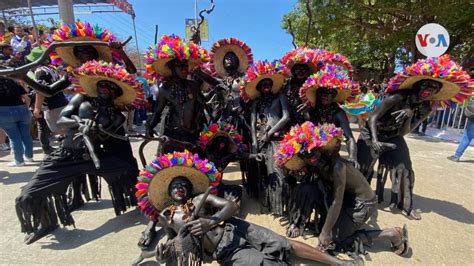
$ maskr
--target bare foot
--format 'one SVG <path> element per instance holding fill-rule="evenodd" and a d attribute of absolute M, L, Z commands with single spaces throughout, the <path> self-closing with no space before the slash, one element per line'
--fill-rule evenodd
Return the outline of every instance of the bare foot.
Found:
<path fill-rule="evenodd" d="M 31 233 L 25 236 L 24 241 L 24 243 L 28 245 L 33 243 L 45 236 L 49 234 L 51 232 L 55 230 L 58 226 L 57 224 L 56 224 L 46 228 L 39 228 L 39 230 L 37 232 Z"/>
<path fill-rule="evenodd" d="M 288 228 L 286 232 L 286 236 L 290 238 L 295 238 L 300 236 L 301 234 L 301 229 L 296 226 L 295 224 L 291 224 Z"/>
<path fill-rule="evenodd" d="M 402 212 L 404 215 L 411 219 L 416 220 L 421 220 L 421 216 L 420 213 L 413 209 L 412 210 L 408 212 L 409 211 L 403 210 Z"/>
<path fill-rule="evenodd" d="M 147 228 L 146 230 L 142 232 L 142 235 L 139 240 L 137 245 L 142 249 L 145 249 L 149 247 L 155 238 L 156 236 L 156 231 L 153 227 L 153 229 L 149 229 Z"/>
<path fill-rule="evenodd" d="M 404 224 L 403 229 L 398 227 L 395 228 L 398 232 L 400 236 L 398 244 L 393 244 L 392 242 L 392 251 L 396 254 L 400 256 L 403 256 L 407 254 L 409 248 L 408 237 L 408 232 L 406 224 L 405 226 Z"/>

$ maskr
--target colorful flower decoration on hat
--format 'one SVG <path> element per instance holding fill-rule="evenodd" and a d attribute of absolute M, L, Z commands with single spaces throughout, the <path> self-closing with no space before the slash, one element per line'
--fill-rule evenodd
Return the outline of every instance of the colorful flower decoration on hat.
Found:
<path fill-rule="evenodd" d="M 411 77 L 418 76 L 425 76 L 429 78 L 439 79 L 451 83 L 460 88 L 459 92 L 450 99 L 442 100 L 442 104 L 448 104 L 448 100 L 457 103 L 461 103 L 470 97 L 472 97 L 474 92 L 474 88 L 472 85 L 472 80 L 469 75 L 462 68 L 459 64 L 450 59 L 448 54 L 438 57 L 433 57 L 419 60 L 415 63 L 406 67 L 402 72 L 398 73 L 390 79 L 387 87 L 385 90 L 386 93 L 390 93 L 401 89 L 402 84 Z"/>
<path fill-rule="evenodd" d="M 236 130 L 232 125 L 224 122 L 216 123 L 207 126 L 205 124 L 204 129 L 200 134 L 199 140 L 200 142 L 200 146 L 204 149 L 211 140 L 217 135 L 223 133 L 228 135 L 232 139 L 233 143 L 239 147 L 239 151 L 243 151 L 247 150 L 247 146 L 242 143 L 242 137 Z"/>
<path fill-rule="evenodd" d="M 308 90 L 316 88 L 323 88 L 334 89 L 339 93 L 342 91 L 349 90 L 348 95 L 351 93 L 354 88 L 354 83 L 350 78 L 347 71 L 342 68 L 341 66 L 333 64 L 326 64 L 316 73 L 307 78 L 307 79 L 303 85 L 300 89 L 300 96 L 303 103 L 309 106 L 314 107 L 315 103 L 310 100 L 307 95 Z"/>
<path fill-rule="evenodd" d="M 62 24 L 62 26 L 54 31 L 52 37 L 53 42 L 63 42 L 75 38 L 88 38 L 97 39 L 97 41 L 110 42 L 117 41 L 117 37 L 107 30 L 107 29 L 99 27 L 97 24 L 93 25 L 87 22 L 82 22 L 78 21 L 71 24 Z M 51 64 L 58 65 L 63 65 L 68 67 L 65 63 L 62 58 L 58 56 L 57 52 L 54 51 L 50 53 Z M 121 61 L 120 55 L 114 52 L 111 53 L 115 63 L 117 63 Z M 44 46 L 48 47 L 52 42 L 48 41 L 46 41 Z"/>
<path fill-rule="evenodd" d="M 254 60 L 252 52 L 250 48 L 246 43 L 235 38 L 226 38 L 220 40 L 213 44 L 212 48 L 211 46 L 211 50 L 210 57 L 212 58 L 216 52 L 218 50 L 222 47 L 228 45 L 235 45 L 241 48 L 244 52 L 246 56 L 248 61 L 248 65 L 252 65 Z M 211 62 L 210 67 L 213 73 L 216 73 L 216 66 L 213 60 L 211 60 Z"/>
<path fill-rule="evenodd" d="M 134 75 L 128 73 L 125 67 L 117 64 L 109 63 L 102 61 L 89 61 L 73 71 L 73 73 L 75 78 L 74 81 L 76 92 L 88 94 L 85 88 L 83 88 L 79 82 L 81 78 L 96 77 L 101 77 L 110 78 L 119 82 L 118 86 L 122 88 L 122 94 L 119 98 L 126 95 L 127 91 L 119 84 L 121 83 L 133 90 L 135 92 L 135 96 L 134 101 L 132 100 L 130 104 L 134 106 L 142 106 L 144 103 L 144 93 L 142 88 L 142 84 L 136 79 Z"/>
<path fill-rule="evenodd" d="M 315 62 L 315 53 L 316 49 L 309 48 L 305 47 L 299 47 L 295 49 L 294 49 L 287 53 L 280 59 L 281 63 L 285 65 L 287 68 L 291 69 L 292 66 L 296 64 L 306 64 L 310 63 L 314 64 Z"/>
<path fill-rule="evenodd" d="M 153 221 L 157 221 L 159 212 L 151 203 L 148 191 L 149 185 L 154 178 L 160 178 L 158 171 L 175 166 L 183 166 L 193 168 L 205 174 L 209 180 L 210 184 L 212 187 L 211 193 L 217 194 L 217 186 L 220 184 L 222 177 L 221 173 L 216 169 L 213 163 L 199 158 L 197 154 L 193 154 L 187 151 L 183 152 L 175 152 L 158 156 L 140 172 L 137 178 L 136 191 L 136 195 L 141 212 L 147 216 Z"/>
<path fill-rule="evenodd" d="M 343 135 L 343 130 L 337 127 L 333 124 L 326 124 L 315 126 L 312 122 L 308 121 L 300 125 L 293 126 L 289 132 L 285 134 L 284 138 L 279 142 L 278 149 L 274 156 L 279 167 L 283 168 L 286 163 L 294 156 L 298 156 L 311 151 L 316 148 L 322 148 L 328 144 L 332 139 L 336 138 L 342 141 Z"/>
<path fill-rule="evenodd" d="M 274 75 L 282 75 L 285 82 L 291 72 L 280 62 L 276 60 L 272 62 L 265 60 L 260 60 L 250 66 L 247 70 L 244 79 L 242 79 L 240 86 L 240 94 L 242 99 L 247 103 L 250 99 L 245 87 L 260 77 L 264 76 L 268 76 L 270 78 Z"/>
<path fill-rule="evenodd" d="M 207 50 L 192 42 L 188 42 L 183 40 L 178 36 L 174 35 L 164 35 L 160 40 L 159 44 L 151 45 L 147 50 L 144 61 L 146 70 L 149 75 L 154 78 L 158 78 L 162 74 L 157 72 L 153 64 L 160 60 L 169 60 L 176 59 L 181 61 L 185 60 L 192 61 L 208 61 L 209 59 L 208 51 Z"/>

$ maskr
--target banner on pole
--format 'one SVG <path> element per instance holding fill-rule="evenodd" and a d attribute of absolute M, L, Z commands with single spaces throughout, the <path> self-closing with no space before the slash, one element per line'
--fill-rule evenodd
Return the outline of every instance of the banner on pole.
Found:
<path fill-rule="evenodd" d="M 109 2 L 116 6 L 124 12 L 132 16 L 133 20 L 135 17 L 135 13 L 132 5 L 126 0 L 108 0 L 108 2 Z"/>
<path fill-rule="evenodd" d="M 185 19 L 185 26 L 186 40 L 190 40 L 193 34 L 194 33 L 193 28 L 196 24 L 195 23 L 195 19 Z M 208 29 L 208 21 L 205 19 L 203 23 L 201 24 L 200 29 L 200 37 L 201 41 L 207 41 L 209 40 Z M 199 18 L 198 22 L 202 21 Z"/>

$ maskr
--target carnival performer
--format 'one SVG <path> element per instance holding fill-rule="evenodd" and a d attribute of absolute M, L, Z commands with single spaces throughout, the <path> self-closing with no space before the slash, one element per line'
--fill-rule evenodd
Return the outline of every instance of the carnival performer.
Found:
<path fill-rule="evenodd" d="M 306 166 L 308 173 L 318 175 L 317 186 L 313 183 L 302 184 L 311 188 L 300 190 L 307 193 L 306 197 L 315 201 L 300 202 L 304 204 L 314 204 L 324 211 L 322 231 L 319 236 L 319 245 L 321 250 L 329 250 L 357 252 L 364 245 L 371 244 L 373 240 L 388 240 L 392 245 L 392 250 L 399 255 L 404 255 L 408 250 L 408 233 L 406 227 L 401 228 L 397 227 L 383 230 L 366 230 L 361 228 L 369 218 L 377 212 L 377 205 L 376 196 L 364 176 L 349 161 L 342 159 L 339 155 L 343 133 L 343 129 L 337 127 L 333 124 L 324 124 L 316 126 L 308 121 L 301 125 L 294 126 L 291 131 L 285 135 L 284 140 L 281 142 L 275 157 L 278 165 L 295 171 L 300 170 Z M 335 247 L 329 247 L 335 243 Z"/>
<path fill-rule="evenodd" d="M 123 44 L 118 41 L 117 37 L 106 29 L 99 26 L 84 22 L 77 21 L 71 24 L 64 24 L 53 32 L 52 38 L 52 42 L 45 43 L 46 48 L 54 42 L 96 41 L 108 42 L 109 46 L 87 45 L 60 47 L 50 54 L 51 62 L 54 65 L 60 65 L 66 68 L 66 70 L 71 71 L 75 68 L 79 67 L 88 61 L 94 60 L 120 64 L 125 66 L 128 73 L 132 74 L 136 73 L 136 69 L 134 65 L 123 49 Z"/>
<path fill-rule="evenodd" d="M 102 176 L 110 186 L 115 212 L 118 216 L 130 206 L 136 205 L 134 190 L 135 177 L 138 171 L 136 161 L 133 156 L 129 140 L 123 137 L 125 133 L 123 127 L 125 118 L 120 111 L 121 107 L 134 103 L 139 103 L 143 98 L 140 83 L 121 66 L 99 61 L 90 61 L 74 71 L 77 84 L 83 91 L 75 96 L 61 113 L 58 125 L 67 129 L 66 137 L 60 147 L 45 159 L 33 177 L 22 190 L 16 201 L 16 208 L 23 232 L 27 233 L 25 244 L 31 244 L 52 231 L 58 226 L 58 219 L 65 226 L 75 224 L 66 203 L 65 195 L 68 185 L 82 174 L 92 174 Z"/>
<path fill-rule="evenodd" d="M 251 132 L 252 138 L 251 153 L 262 153 L 266 155 L 265 163 L 268 177 L 266 181 L 265 194 L 263 201 L 264 205 L 269 207 L 272 212 L 278 216 L 282 216 L 284 211 L 284 200 L 283 196 L 284 186 L 284 174 L 274 163 L 273 156 L 279 140 L 283 136 L 282 132 L 290 119 L 289 108 L 287 98 L 281 91 L 289 72 L 286 67 L 278 62 L 258 61 L 247 70 L 246 76 L 241 85 L 241 96 L 244 101 L 252 100 L 251 125 Z"/>
<path fill-rule="evenodd" d="M 349 156 L 348 160 L 353 163 L 356 168 L 360 167 L 357 161 L 357 146 L 345 112 L 340 108 L 338 104 L 344 102 L 351 94 L 354 88 L 354 84 L 350 78 L 349 73 L 341 66 L 334 64 L 325 64 L 317 73 L 309 77 L 300 89 L 300 96 L 303 103 L 310 107 L 308 112 L 310 121 L 314 123 L 333 123 L 344 130 L 344 135 L 347 141 L 347 144 Z"/>
<path fill-rule="evenodd" d="M 303 243 L 287 239 L 263 227 L 245 221 L 232 216 L 238 210 L 235 203 L 216 196 L 211 193 L 219 182 L 220 174 L 214 166 L 206 160 L 202 160 L 196 155 L 187 152 L 181 153 L 176 152 L 159 156 L 139 174 L 137 186 L 137 195 L 142 212 L 151 219 L 159 222 L 166 230 L 168 237 L 167 241 L 158 245 L 156 251 L 156 257 L 159 262 L 163 263 L 167 262 L 176 265 L 199 265 L 206 255 L 216 260 L 222 265 L 267 265 L 271 264 L 288 265 L 290 255 L 294 255 L 304 258 L 329 264 L 349 264 L 353 261 L 342 261 Z"/>
<path fill-rule="evenodd" d="M 155 78 L 163 77 L 163 81 L 159 87 L 156 106 L 151 119 L 147 124 L 147 135 L 151 136 L 155 135 L 154 128 L 160 121 L 164 108 L 169 107 L 169 114 L 164 122 L 165 126 L 164 135 L 171 136 L 177 140 L 197 144 L 202 127 L 206 122 L 204 114 L 204 100 L 200 89 L 201 83 L 196 81 L 187 79 L 190 70 L 203 61 L 208 61 L 208 56 L 206 50 L 191 42 L 185 42 L 179 37 L 174 35 L 170 36 L 165 35 L 161 39 L 159 43 L 150 47 L 145 57 L 145 66 L 149 75 Z M 171 147 L 164 146 L 164 152 L 169 152 L 175 150 Z"/>
<path fill-rule="evenodd" d="M 421 219 L 421 215 L 414 209 L 413 200 L 413 190 L 415 178 L 408 147 L 403 137 L 414 129 L 431 114 L 437 103 L 443 105 L 445 101 L 449 100 L 460 103 L 473 95 L 473 88 L 468 85 L 472 81 L 467 73 L 456 63 L 450 59 L 448 54 L 440 57 L 436 57 L 420 60 L 414 64 L 407 66 L 402 72 L 391 78 L 383 100 L 369 116 L 368 121 L 362 130 L 358 142 L 358 161 L 361 165 L 362 172 L 370 182 L 373 174 L 373 166 L 378 157 L 380 167 L 389 175 L 392 182 L 390 205 L 392 210 L 400 209 L 404 215 L 417 220 Z M 383 182 L 378 182 L 378 194 L 383 193 Z M 379 195 L 380 200 L 384 196 Z M 380 177 L 386 175 L 382 173 Z"/>

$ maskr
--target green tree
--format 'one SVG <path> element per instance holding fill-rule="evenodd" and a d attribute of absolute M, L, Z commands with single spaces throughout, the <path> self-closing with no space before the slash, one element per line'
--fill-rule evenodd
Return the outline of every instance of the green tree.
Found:
<path fill-rule="evenodd" d="M 422 57 L 416 50 L 415 39 L 416 33 L 421 26 L 428 23 L 438 23 L 442 25 L 448 30 L 451 39 L 448 53 L 460 60 L 467 55 L 472 56 L 474 3 L 468 0 L 450 0 L 444 1 L 426 0 L 303 0 L 298 0 L 293 10 L 283 17 L 282 27 L 294 37 L 294 45 L 305 45 L 323 48 L 344 54 L 349 57 L 356 68 L 365 67 L 381 70 L 385 76 L 389 76 L 393 73 L 395 56 L 406 63 L 410 63 Z M 415 56 L 408 57 L 409 53 Z"/>

